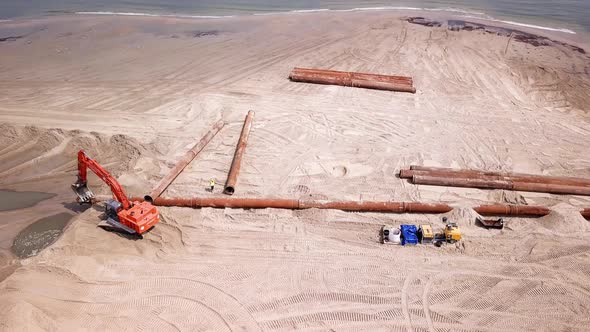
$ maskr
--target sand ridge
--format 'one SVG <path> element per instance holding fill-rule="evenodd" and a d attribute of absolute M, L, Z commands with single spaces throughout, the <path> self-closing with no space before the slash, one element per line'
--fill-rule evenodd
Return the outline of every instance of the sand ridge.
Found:
<path fill-rule="evenodd" d="M 408 23 L 397 14 L 373 12 L 301 15 L 211 20 L 65 16 L 0 23 L 0 32 L 28 37 L 0 44 L 1 184 L 10 188 L 51 184 L 58 192 L 75 179 L 75 151 L 82 146 L 114 173 L 130 194 L 145 194 L 220 116 L 228 123 L 163 195 L 168 197 L 204 195 L 209 178 L 225 179 L 245 114 L 252 108 L 256 115 L 235 196 L 448 202 L 458 208 L 447 215 L 460 224 L 466 239 L 457 245 L 408 247 L 384 246 L 378 242 L 382 224 L 429 223 L 440 230 L 442 215 L 406 215 L 346 213 L 339 211 L 233 210 L 160 208 L 163 221 L 140 242 L 96 228 L 102 213 L 99 206 L 80 213 L 57 242 L 38 256 L 23 261 L 14 274 L 0 283 L 0 325 L 1 329 L 176 330 L 440 330 L 493 331 L 584 330 L 588 324 L 590 274 L 587 220 L 573 216 L 572 209 L 590 205 L 588 197 L 415 186 L 394 176 L 400 168 L 415 164 L 590 177 L 588 114 L 590 83 L 588 56 L 560 46 L 536 47 L 493 34 L 424 27 Z M 287 75 L 296 66 L 413 76 L 418 91 L 415 95 L 288 82 Z M 476 227 L 470 206 L 489 202 L 555 205 L 555 212 L 541 219 L 510 218 L 502 231 Z M 95 178 L 90 182 L 97 193 L 109 193 Z"/>

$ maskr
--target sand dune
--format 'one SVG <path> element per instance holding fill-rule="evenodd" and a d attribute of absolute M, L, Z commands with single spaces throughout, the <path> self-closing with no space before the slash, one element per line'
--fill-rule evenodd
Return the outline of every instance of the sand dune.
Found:
<path fill-rule="evenodd" d="M 0 35 L 22 35 L 26 37 L 0 43 L 0 185 L 9 189 L 35 189 L 59 194 L 52 203 L 73 202 L 68 186 L 75 178 L 75 152 L 82 147 L 114 174 L 131 194 L 146 194 L 189 147 L 220 117 L 228 123 L 164 194 L 169 197 L 210 195 L 203 190 L 211 177 L 224 182 L 245 114 L 252 108 L 256 115 L 235 196 L 242 197 L 305 197 L 339 199 L 444 201 L 458 207 L 447 216 L 461 224 L 465 239 L 458 245 L 405 247 L 383 246 L 378 241 L 382 224 L 427 223 L 442 229 L 441 216 L 344 213 L 339 211 L 233 210 L 160 208 L 163 221 L 139 242 L 96 228 L 101 215 L 99 206 L 79 213 L 60 239 L 38 256 L 21 261 L 22 266 L 0 284 L 0 328 L 7 330 L 316 330 L 439 330 L 492 331 L 585 330 L 589 324 L 590 274 L 588 222 L 570 211 L 590 205 L 588 197 L 410 185 L 394 175 L 400 168 L 415 164 L 590 177 L 589 143 L 590 56 L 559 45 L 537 47 L 499 35 L 409 24 L 398 13 L 365 13 L 326 13 L 205 20 L 145 17 L 69 16 L 0 22 Z M 289 82 L 288 73 L 296 66 L 413 76 L 416 95 Z M 521 203 L 555 206 L 555 212 L 540 219 L 509 218 L 504 231 L 477 228 L 470 206 L 484 202 Z M 21 212 L 0 212 L 1 217 L 42 216 L 46 205 Z M 93 178 L 91 184 L 97 193 L 107 194 L 109 189 Z M 12 235 L 25 227 L 30 217 L 10 227 Z"/>

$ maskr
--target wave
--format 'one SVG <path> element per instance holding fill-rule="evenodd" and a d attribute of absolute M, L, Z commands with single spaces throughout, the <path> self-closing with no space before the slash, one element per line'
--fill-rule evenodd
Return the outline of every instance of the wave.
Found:
<path fill-rule="evenodd" d="M 557 28 L 530 24 L 506 20 L 497 19 L 482 12 L 449 7 L 441 8 L 428 8 L 414 7 L 392 6 L 382 6 L 380 7 L 362 7 L 347 9 L 329 9 L 325 8 L 292 10 L 283 12 L 272 12 L 258 13 L 250 14 L 256 16 L 264 16 L 308 13 L 325 12 L 347 12 L 370 11 L 412 11 L 435 12 L 447 12 L 460 14 L 465 17 L 524 27 L 543 30 L 573 34 L 577 33 L 572 30 L 564 28 Z M 75 14 L 88 15 L 103 15 L 126 16 L 170 17 L 181 18 L 215 19 L 236 17 L 236 15 L 227 15 L 223 16 L 211 15 L 196 15 L 174 14 L 156 14 L 148 13 L 126 12 L 96 11 L 75 12 Z"/>
<path fill-rule="evenodd" d="M 498 22 L 506 24 L 518 26 L 531 28 L 550 31 L 561 32 L 571 34 L 576 34 L 576 32 L 572 30 L 564 28 L 557 28 L 542 26 L 523 23 L 518 22 L 510 21 L 495 19 L 491 18 L 493 19 L 487 19 L 494 22 Z"/>
<path fill-rule="evenodd" d="M 84 15 L 100 15 L 123 16 L 135 16 L 158 17 L 162 17 L 185 18 L 196 18 L 211 19 L 228 18 L 235 17 L 235 15 L 220 16 L 212 15 L 196 15 L 174 14 L 154 14 L 148 13 L 126 12 L 122 12 L 100 11 L 84 11 L 80 12 L 75 12 L 75 14 Z"/>

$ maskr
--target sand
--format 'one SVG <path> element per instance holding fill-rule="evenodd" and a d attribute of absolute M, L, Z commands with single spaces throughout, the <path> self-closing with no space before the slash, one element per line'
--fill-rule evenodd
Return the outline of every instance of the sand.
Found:
<path fill-rule="evenodd" d="M 590 236 L 588 222 L 572 211 L 590 205 L 589 197 L 411 185 L 395 176 L 398 169 L 414 164 L 590 177 L 590 57 L 561 44 L 535 47 L 506 36 L 476 31 L 449 31 L 444 27 L 428 27 L 407 23 L 398 12 L 324 13 L 205 20 L 145 17 L 61 16 L 0 22 L 0 37 L 24 36 L 0 42 L 0 187 L 6 189 L 52 193 L 58 195 L 27 209 L 0 212 L 2 230 L 0 263 L 10 275 L 0 283 L 0 329 L 5 330 L 267 330 L 526 331 L 555 330 L 584 331 L 590 324 Z M 219 117 L 229 123 L 164 193 L 164 197 L 222 196 L 220 187 L 212 194 L 204 190 L 213 176 L 221 185 L 225 180 L 246 111 L 257 111 L 235 196 L 445 202 L 458 207 L 446 216 L 460 224 L 465 239 L 454 245 L 405 247 L 379 244 L 379 230 L 383 224 L 428 223 L 441 230 L 443 215 L 404 215 L 318 211 L 160 208 L 163 221 L 140 241 L 96 228 L 101 216 L 101 206 L 85 209 L 77 207 L 68 185 L 75 180 L 75 153 L 82 147 L 115 175 L 130 195 L 145 195 Z M 418 92 L 412 94 L 288 82 L 288 73 L 295 66 L 413 76 Z M 36 256 L 18 261 L 7 251 L 14 236 L 37 219 L 66 211 L 76 215 L 59 240 Z M 555 207 L 554 213 L 539 219 L 507 218 L 504 230 L 487 230 L 476 226 L 471 206 L 488 202 L 537 204 Z M 98 195 L 110 192 L 97 178 L 91 178 L 90 185 Z M 590 50 L 583 37 L 568 37 L 567 43 Z"/>

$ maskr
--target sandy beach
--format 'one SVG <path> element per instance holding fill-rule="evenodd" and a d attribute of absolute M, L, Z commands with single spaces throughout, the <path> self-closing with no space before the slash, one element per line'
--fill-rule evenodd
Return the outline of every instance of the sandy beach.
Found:
<path fill-rule="evenodd" d="M 590 178 L 590 45 L 586 35 L 566 35 L 511 26 L 506 27 L 543 36 L 541 47 L 508 35 L 477 31 L 450 31 L 443 15 L 421 14 L 444 23 L 440 28 L 408 23 L 414 13 L 387 12 L 315 13 L 210 19 L 70 15 L 0 21 L 0 189 L 51 193 L 36 205 L 0 213 L 0 330 L 41 330 L 278 331 L 300 329 L 311 331 L 585 331 L 590 325 L 590 223 L 576 211 L 590 207 L 590 197 L 413 185 L 395 174 L 412 164 Z M 222 187 L 207 193 L 209 179 L 225 182 L 244 117 L 252 109 L 256 114 L 234 197 L 443 202 L 457 208 L 444 215 L 364 213 L 323 210 L 265 210 L 160 208 L 162 221 L 140 241 L 98 228 L 103 207 L 80 208 L 69 186 L 76 180 L 76 152 L 82 148 L 111 172 L 131 196 L 144 196 L 219 118 L 228 123 L 162 195 L 166 197 L 222 197 Z M 296 66 L 413 77 L 416 94 L 289 82 L 289 72 Z M 443 215 L 459 223 L 465 239 L 454 245 L 405 247 L 380 244 L 381 226 L 429 223 L 441 229 Z M 35 256 L 19 259 L 11 250 L 16 235 L 39 219 L 63 213 L 74 216 L 58 240 Z M 552 207 L 552 214 L 539 218 L 507 218 L 504 230 L 488 230 L 474 225 L 476 214 L 470 207 L 488 203 L 516 203 Z M 96 194 L 107 195 L 110 189 L 94 176 L 89 183 Z"/>

